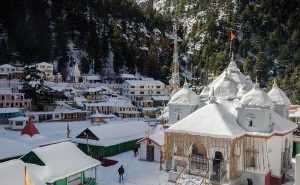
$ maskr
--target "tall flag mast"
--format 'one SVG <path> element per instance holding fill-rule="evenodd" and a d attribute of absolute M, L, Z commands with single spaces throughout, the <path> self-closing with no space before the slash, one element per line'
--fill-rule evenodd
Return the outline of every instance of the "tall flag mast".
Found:
<path fill-rule="evenodd" d="M 174 93 L 180 88 L 180 77 L 178 55 L 178 40 L 177 31 L 177 27 L 176 20 L 173 27 L 174 45 L 173 56 L 172 71 L 172 75 L 170 81 L 169 81 L 171 92 Z"/>

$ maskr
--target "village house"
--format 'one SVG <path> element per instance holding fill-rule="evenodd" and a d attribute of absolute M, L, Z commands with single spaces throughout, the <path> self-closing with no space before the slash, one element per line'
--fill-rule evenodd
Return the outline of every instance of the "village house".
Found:
<path fill-rule="evenodd" d="M 31 99 L 25 98 L 25 94 L 24 93 L 20 93 L 16 90 L 12 89 L 8 88 L 10 89 L 0 89 L 0 108 L 6 108 L 11 107 L 22 108 L 26 110 L 30 110 L 31 108 Z"/>
<path fill-rule="evenodd" d="M 100 162 L 86 155 L 77 148 L 75 144 L 68 142 L 63 142 L 59 143 L 36 148 L 31 151 L 20 158 L 2 163 L 0 163 L 0 174 L 2 185 L 23 185 L 25 176 L 29 176 L 33 184 L 42 185 L 82 185 L 80 184 L 89 185 L 96 185 L 96 178 L 97 168 L 100 164 Z M 68 160 L 64 157 L 67 156 Z"/>
<path fill-rule="evenodd" d="M 36 69 L 44 73 L 45 75 L 45 79 L 49 81 L 53 81 L 53 68 L 54 70 L 53 64 L 51 64 L 46 62 L 43 62 L 35 64 Z"/>
<path fill-rule="evenodd" d="M 127 97 L 131 99 L 133 101 L 134 105 L 141 107 L 152 107 L 153 105 L 153 97 L 160 96 L 158 97 L 164 96 L 167 98 L 163 99 L 162 98 L 162 102 L 168 101 L 167 90 L 165 85 L 163 82 L 156 80 L 146 78 L 148 79 L 138 80 L 125 80 L 123 84 L 122 94 Z"/>
<path fill-rule="evenodd" d="M 83 102 L 84 109 L 88 111 L 95 112 L 106 114 L 106 115 L 113 114 L 119 117 L 126 118 L 133 118 L 140 117 L 140 113 L 137 109 L 131 102 L 128 98 L 122 97 L 108 97 L 100 101 L 91 101 Z"/>
<path fill-rule="evenodd" d="M 0 65 L 0 74 L 1 78 L 8 78 L 9 75 L 16 72 L 16 67 L 10 64 L 2 64 L 4 65 Z"/>
<path fill-rule="evenodd" d="M 29 119 L 29 117 L 22 116 L 18 116 L 18 117 L 9 118 L 8 121 L 9 121 L 9 125 L 8 128 L 14 130 L 20 130 L 24 129 L 25 125 L 28 123 Z"/>
<path fill-rule="evenodd" d="M 137 106 L 144 116 L 152 118 L 156 117 L 160 113 L 160 109 L 157 108 L 159 107 L 163 107 L 168 101 L 169 100 L 168 91 L 164 83 L 160 81 L 152 79 L 153 78 L 143 78 L 140 80 L 125 80 L 122 85 L 122 95 L 126 96 L 126 97 L 130 98 L 134 105 Z"/>
<path fill-rule="evenodd" d="M 0 65 L 0 78 L 7 79 L 7 80 L 16 79 L 22 79 L 24 76 L 24 71 L 22 67 L 15 66 L 10 64 L 2 64 L 4 65 Z"/>
<path fill-rule="evenodd" d="M 64 110 L 47 111 L 41 112 L 26 112 L 26 114 L 29 118 L 30 116 L 34 122 L 53 121 L 79 121 L 86 120 L 90 114 L 89 111 L 86 111 L 78 109 L 74 109 L 70 110 L 66 109 Z"/>
<path fill-rule="evenodd" d="M 164 156 L 163 158 L 164 152 L 164 131 L 160 131 L 147 136 L 138 142 L 140 145 L 139 152 L 138 150 L 139 158 L 140 160 L 153 161 L 162 163 L 164 160 Z"/>
<path fill-rule="evenodd" d="M 88 75 L 82 75 L 83 84 L 84 83 L 88 83 L 92 84 L 97 83 L 101 83 L 101 79 L 100 75 L 90 74 L 86 74 Z"/>
<path fill-rule="evenodd" d="M 283 183 L 287 172 L 290 167 L 290 161 L 292 154 L 293 131 L 297 128 L 296 124 L 288 120 L 286 114 L 288 106 L 287 101 L 280 101 L 285 98 L 285 94 L 278 90 L 279 89 L 275 81 L 272 89 L 268 94 L 259 88 L 257 81 L 254 86 L 249 78 L 243 75 L 239 70 L 233 59 L 232 59 L 227 69 L 201 92 L 201 104 L 197 110 L 174 124 L 168 128 L 165 134 L 165 157 L 167 169 L 174 171 L 175 174 L 181 172 L 191 174 L 206 179 L 215 184 L 243 184 L 278 185 Z M 171 180 L 178 180 L 181 176 L 171 175 Z"/>
<path fill-rule="evenodd" d="M 116 155 L 120 153 L 135 149 L 137 146 L 137 141 L 145 137 L 145 133 L 147 129 L 147 125 L 144 121 L 130 120 L 124 120 L 120 121 L 110 121 L 109 123 L 96 126 L 88 127 L 78 134 L 74 140 L 75 143 L 78 143 L 79 148 L 88 154 L 94 157 L 99 158 Z"/>
<path fill-rule="evenodd" d="M 105 115 L 107 114 L 102 114 L 98 112 L 95 112 L 97 113 L 91 115 L 90 117 L 91 119 L 91 123 L 95 125 L 100 124 L 106 123 L 110 121 L 111 120 L 117 119 L 117 116 L 111 114 Z"/>
<path fill-rule="evenodd" d="M 24 114 L 24 110 L 23 110 L 19 108 L 0 108 L 0 124 L 7 124 L 9 123 L 8 119 L 11 118 L 21 116 L 25 115 Z"/>

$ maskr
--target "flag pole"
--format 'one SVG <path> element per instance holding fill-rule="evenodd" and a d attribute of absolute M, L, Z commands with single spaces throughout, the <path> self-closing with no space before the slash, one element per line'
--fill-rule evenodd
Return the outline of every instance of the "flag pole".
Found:
<path fill-rule="evenodd" d="M 24 171 L 24 185 L 26 185 L 26 166 L 25 164 Z"/>

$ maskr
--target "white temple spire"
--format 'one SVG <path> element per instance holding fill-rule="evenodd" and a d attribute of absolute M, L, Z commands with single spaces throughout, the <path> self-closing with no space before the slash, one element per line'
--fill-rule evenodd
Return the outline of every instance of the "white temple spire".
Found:
<path fill-rule="evenodd" d="M 81 75 L 78 63 L 75 63 L 74 69 L 73 72 L 74 82 L 77 83 L 78 83 L 81 76 Z"/>

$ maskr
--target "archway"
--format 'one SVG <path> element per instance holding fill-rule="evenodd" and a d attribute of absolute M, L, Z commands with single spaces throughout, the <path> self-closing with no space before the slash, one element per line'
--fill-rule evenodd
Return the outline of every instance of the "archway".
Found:
<path fill-rule="evenodd" d="M 197 147 L 196 145 L 193 145 L 191 157 L 190 161 L 190 165 L 191 173 L 204 174 L 208 171 L 208 162 L 207 158 L 205 154 L 206 154 L 206 150 L 205 149 L 202 145 Z"/>
<path fill-rule="evenodd" d="M 220 151 L 216 151 L 214 155 L 213 162 L 213 172 L 212 176 L 213 180 L 218 181 L 218 183 L 221 179 L 222 173 L 222 168 L 224 160 L 223 155 Z"/>

